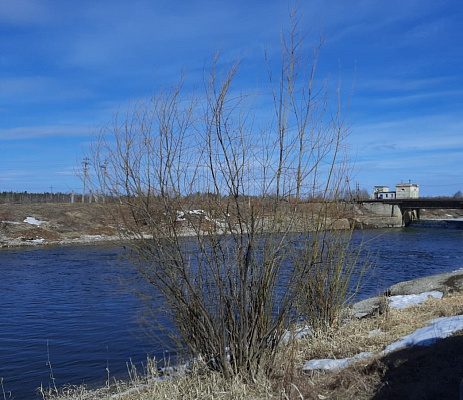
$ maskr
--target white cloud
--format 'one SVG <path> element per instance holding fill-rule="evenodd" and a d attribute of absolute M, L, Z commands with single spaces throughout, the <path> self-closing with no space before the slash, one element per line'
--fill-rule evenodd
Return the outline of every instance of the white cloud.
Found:
<path fill-rule="evenodd" d="M 416 20 L 432 12 L 443 5 L 430 0 L 415 0 L 409 1 L 395 0 L 391 0 L 387 2 L 373 2 L 369 0 L 360 0 L 352 2 L 344 2 L 337 0 L 318 1 L 317 9 L 323 9 L 326 16 L 323 20 L 330 40 L 340 40 L 352 35 L 368 35 L 373 38 L 379 33 L 397 25 Z M 335 32 L 331 36 L 330 32 Z M 395 45 L 399 44 L 394 42 Z"/>
<path fill-rule="evenodd" d="M 5 72 L 0 79 L 0 110 L 2 122 L 0 140 L 23 147 L 26 139 L 43 138 L 78 137 L 73 144 L 90 135 L 92 128 L 110 120 L 110 115 L 119 108 L 124 110 L 126 99 L 150 95 L 155 83 L 165 88 L 178 81 L 181 71 L 186 70 L 187 86 L 193 80 L 199 87 L 215 50 L 221 51 L 221 62 L 230 62 L 243 55 L 243 68 L 232 89 L 244 92 L 257 84 L 264 91 L 268 83 L 263 57 L 263 47 L 268 46 L 271 62 L 280 56 L 280 27 L 287 22 L 289 1 L 202 0 L 187 2 L 180 0 L 137 0 L 60 2 L 53 0 L 0 0 L 0 22 L 6 26 L 6 44 L 0 57 L 0 65 Z M 381 168 L 391 168 L 390 174 L 408 180 L 408 171 L 425 171 L 430 175 L 437 171 L 449 174 L 461 172 L 463 118 L 453 112 L 461 102 L 460 69 L 454 56 L 441 53 L 434 58 L 425 43 L 429 40 L 443 50 L 459 28 L 449 1 L 413 0 L 391 0 L 387 2 L 324 0 L 315 0 L 305 9 L 300 28 L 309 30 L 307 46 L 310 52 L 311 39 L 321 27 L 327 33 L 327 41 L 322 49 L 319 76 L 323 78 L 329 70 L 337 76 L 338 62 L 343 65 L 343 80 L 350 86 L 349 68 L 358 60 L 358 72 L 351 112 L 358 115 L 350 140 L 353 151 L 357 151 L 357 164 L 371 176 L 381 174 Z M 446 11 L 452 33 L 442 31 Z M 269 109 L 258 97 L 255 104 L 263 109 Z"/>
<path fill-rule="evenodd" d="M 81 136 L 88 137 L 91 133 L 90 127 L 76 126 L 36 126 L 34 127 L 20 127 L 8 129 L 0 129 L 0 140 L 25 140 L 42 138 L 47 137 L 60 137 Z"/>
<path fill-rule="evenodd" d="M 369 93 L 384 92 L 407 92 L 412 91 L 438 89 L 450 83 L 451 79 L 444 75 L 440 76 L 426 77 L 404 76 L 405 72 L 399 68 L 387 76 L 379 78 L 368 78 L 357 81 L 355 85 L 355 90 L 360 92 L 360 96 L 365 91 Z"/>
<path fill-rule="evenodd" d="M 448 89 L 450 90 L 436 90 L 425 92 L 409 94 L 405 94 L 400 96 L 386 97 L 379 97 L 374 101 L 378 106 L 395 105 L 393 106 L 407 105 L 409 106 L 414 103 L 418 102 L 422 102 L 437 101 L 441 99 L 444 101 L 449 101 L 450 98 L 463 95 L 463 90 Z"/>
<path fill-rule="evenodd" d="M 463 149 L 463 135 L 460 134 L 463 130 L 463 118 L 457 115 L 445 114 L 440 115 L 426 115 L 410 117 L 385 122 L 381 121 L 375 123 L 354 125 L 351 137 L 353 144 L 358 146 L 360 150 L 372 151 L 374 149 L 385 151 L 389 150 L 394 152 L 400 150 L 404 151 L 431 150 L 452 150 Z"/>
<path fill-rule="evenodd" d="M 0 79 L 0 100 L 9 105 L 13 103 L 19 103 L 23 104 L 28 103 L 69 100 L 82 99 L 87 99 L 96 96 L 91 90 L 85 88 L 80 85 L 72 85 L 56 79 L 52 77 L 42 76 L 19 77 Z"/>
<path fill-rule="evenodd" d="M 351 137 L 353 148 L 358 148 L 355 166 L 357 172 L 356 178 L 362 187 L 370 188 L 378 184 L 386 184 L 391 185 L 411 179 L 415 183 L 420 184 L 420 195 L 426 196 L 435 195 L 452 195 L 462 185 L 463 167 L 461 161 L 463 157 L 463 119 L 459 115 L 449 114 L 440 115 L 425 115 L 355 126 Z"/>
<path fill-rule="evenodd" d="M 428 21 L 415 25 L 404 35 L 404 39 L 401 44 L 406 45 L 414 44 L 417 42 L 427 42 L 427 43 L 435 41 L 437 37 L 447 29 L 449 25 L 449 21 L 448 18 L 441 18 L 430 22 Z"/>
<path fill-rule="evenodd" d="M 245 49 L 256 42 L 266 43 L 269 35 L 275 35 L 278 41 L 279 29 L 275 29 L 275 25 L 279 26 L 282 19 L 279 3 L 216 1 L 212 3 L 208 1 L 185 2 L 177 1 L 161 1 L 154 3 L 150 1 L 123 1 L 109 3 L 104 1 L 88 4 L 84 7 L 76 9 L 75 26 L 71 25 L 67 34 L 68 46 L 63 61 L 64 65 L 88 68 L 100 66 L 118 70 L 125 65 L 144 65 L 154 68 L 175 62 L 191 64 L 195 62 L 203 63 L 205 56 L 211 57 L 216 48 L 228 49 L 239 47 Z"/>
<path fill-rule="evenodd" d="M 16 26 L 36 24 L 44 24 L 50 21 L 51 17 L 49 11 L 43 2 L 41 2 L 34 0 L 15 0 L 13 1 L 5 0 L 0 1 L 0 23 L 4 25 L 16 25 Z"/>

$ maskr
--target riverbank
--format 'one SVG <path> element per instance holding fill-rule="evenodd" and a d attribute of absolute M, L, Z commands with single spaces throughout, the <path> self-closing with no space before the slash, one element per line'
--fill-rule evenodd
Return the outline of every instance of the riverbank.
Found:
<path fill-rule="evenodd" d="M 459 385 L 462 375 L 463 330 L 457 326 L 457 321 L 463 320 L 463 269 L 455 272 L 426 277 L 393 285 L 379 298 L 386 306 L 381 309 L 372 303 L 362 309 L 367 311 L 365 315 L 342 321 L 330 331 L 320 334 L 303 336 L 285 346 L 279 355 L 279 364 L 270 379 L 246 382 L 238 378 L 232 381 L 226 381 L 218 374 L 209 372 L 199 364 L 185 373 L 172 375 L 167 380 L 165 373 L 161 376 L 154 363 L 147 365 L 147 370 L 141 374 L 131 369 L 131 382 L 127 385 L 120 381 L 96 391 L 88 391 L 85 387 L 69 388 L 59 395 L 53 390 L 43 396 L 48 399 L 74 400 L 119 399 L 123 400 L 174 399 L 273 399 L 277 398 L 294 399 L 415 399 L 451 399 L 458 398 Z M 394 345 L 425 329 L 436 318 L 440 320 L 446 319 L 458 330 L 440 340 L 420 339 L 417 345 Z M 319 368 L 312 369 L 306 368 L 309 360 L 318 360 Z M 344 364 L 344 360 L 350 360 L 343 368 L 328 368 L 327 365 Z M 409 300 L 422 293 L 430 293 L 419 301 Z M 392 306 L 393 302 L 397 303 L 398 296 L 403 307 Z M 431 327 L 428 331 L 436 334 L 440 329 Z M 385 352 L 389 347 L 394 350 Z M 350 311 L 356 310 L 357 304 Z"/>
<path fill-rule="evenodd" d="M 117 222 L 112 220 L 101 204 L 94 203 L 88 204 L 76 203 L 72 204 L 68 203 L 36 203 L 32 204 L 0 204 L 0 247 L 10 247 L 52 245 L 67 245 L 110 242 L 120 239 L 117 230 Z"/>
<path fill-rule="evenodd" d="M 118 205 L 107 205 L 95 203 L 49 203 L 9 204 L 0 204 L 0 248 L 24 246 L 53 245 L 66 245 L 111 242 L 118 240 L 118 222 L 113 216 L 118 214 L 110 210 Z M 344 210 L 347 214 L 336 223 L 339 229 L 345 229 L 353 226 L 358 229 L 395 228 L 402 227 L 401 215 L 386 205 L 373 205 L 352 204 Z M 422 210 L 422 218 L 431 220 L 442 219 L 454 219 L 463 218 L 463 210 Z"/>

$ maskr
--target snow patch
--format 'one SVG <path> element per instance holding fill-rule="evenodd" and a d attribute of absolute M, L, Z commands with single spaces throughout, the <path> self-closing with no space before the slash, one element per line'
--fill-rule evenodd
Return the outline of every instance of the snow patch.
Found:
<path fill-rule="evenodd" d="M 26 223 L 33 225 L 39 226 L 44 223 L 46 223 L 46 221 L 40 221 L 33 217 L 26 217 L 23 222 Z"/>
<path fill-rule="evenodd" d="M 286 331 L 284 335 L 282 341 L 287 342 L 292 338 L 296 339 L 300 339 L 306 336 L 313 335 L 313 332 L 310 326 L 306 325 L 295 329 L 294 331 Z"/>
<path fill-rule="evenodd" d="M 84 239 L 93 240 L 93 239 L 97 240 L 102 238 L 104 236 L 100 235 L 91 235 L 85 234 L 81 236 Z"/>
<path fill-rule="evenodd" d="M 189 214 L 196 215 L 205 215 L 205 211 L 203 210 L 199 209 L 197 210 L 193 210 L 189 211 Z"/>
<path fill-rule="evenodd" d="M 431 325 L 418 329 L 413 333 L 404 337 L 400 340 L 386 347 L 383 353 L 386 354 L 400 348 L 412 346 L 416 345 L 421 346 L 427 346 L 432 344 L 439 340 L 450 336 L 454 333 L 460 330 L 463 330 L 463 314 L 451 317 L 444 317 L 430 320 Z"/>
<path fill-rule="evenodd" d="M 384 333 L 381 328 L 377 329 L 376 329 L 369 332 L 368 337 L 371 338 L 373 337 Z"/>
<path fill-rule="evenodd" d="M 204 216 L 204 219 L 215 224 L 219 227 L 226 227 L 226 224 L 224 223 L 209 217 L 206 212 L 205 210 L 199 209 L 194 209 L 196 210 L 182 211 L 177 211 L 177 215 L 176 222 L 183 222 L 187 221 L 186 217 L 187 213 L 189 215 Z"/>
<path fill-rule="evenodd" d="M 391 296 L 389 299 L 389 306 L 394 309 L 401 309 L 409 307 L 415 305 L 419 305 L 425 302 L 431 297 L 438 299 L 440 299 L 443 297 L 443 293 L 438 291 L 429 291 L 431 292 L 426 292 L 419 294 L 405 295 L 401 295 Z"/>
<path fill-rule="evenodd" d="M 181 211 L 177 211 L 177 216 L 176 221 L 178 222 L 182 222 L 186 221 L 185 214 L 194 215 L 206 215 L 206 213 L 204 210 L 200 210 L 199 208 L 199 210 Z"/>
<path fill-rule="evenodd" d="M 38 238 L 36 239 L 28 240 L 27 242 L 31 243 L 35 243 L 39 244 L 44 242 L 46 240 L 42 238 Z"/>
<path fill-rule="evenodd" d="M 458 331 L 463 330 L 463 315 L 438 318 L 428 321 L 431 325 L 418 329 L 413 333 L 402 338 L 386 347 L 380 354 L 384 355 L 401 348 L 415 346 L 427 346 L 431 345 L 437 341 L 448 337 Z M 358 360 L 368 358 L 374 354 L 367 352 L 363 352 L 352 357 L 341 359 L 314 359 L 309 361 L 303 366 L 303 370 L 324 370 L 335 371 L 345 367 Z M 429 296 L 440 299 L 444 295 L 440 292 L 436 291 L 422 293 L 418 295 L 394 296 L 391 297 L 391 307 L 396 308 L 403 308 L 412 305 L 420 304 L 429 299 Z M 380 329 L 378 329 L 370 332 L 369 337 L 382 333 Z"/>
<path fill-rule="evenodd" d="M 363 359 L 367 359 L 374 354 L 370 352 L 363 352 L 351 357 L 340 359 L 316 359 L 308 361 L 303 367 L 303 370 L 307 371 L 310 370 L 323 370 L 336 371 L 340 369 L 344 368 L 353 362 Z"/>

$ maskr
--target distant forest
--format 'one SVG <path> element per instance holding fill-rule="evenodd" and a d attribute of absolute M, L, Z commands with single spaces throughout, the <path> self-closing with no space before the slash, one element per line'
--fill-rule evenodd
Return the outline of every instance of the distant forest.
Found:
<path fill-rule="evenodd" d="M 115 201 L 115 198 L 111 197 L 107 197 L 103 199 L 93 193 L 89 193 L 82 199 L 82 193 L 63 193 L 59 192 L 55 193 L 48 192 L 42 193 L 16 192 L 8 191 L 4 191 L 0 193 L 0 204 L 11 203 L 21 204 L 40 203 L 84 203 L 111 202 Z M 353 202 L 365 200 L 371 198 L 367 190 L 363 189 L 349 195 L 341 196 L 341 199 L 345 201 L 353 201 Z M 442 199 L 463 199 L 463 195 L 461 191 L 457 191 L 453 196 L 431 196 L 431 198 Z"/>
<path fill-rule="evenodd" d="M 5 203 L 17 203 L 21 204 L 36 203 L 63 203 L 82 202 L 82 194 L 68 193 L 63 193 L 59 192 L 55 193 L 48 192 L 44 193 L 28 193 L 27 191 L 23 192 L 9 192 L 5 191 L 0 193 L 0 204 Z M 87 202 L 92 201 L 90 202 L 94 202 L 98 199 L 95 196 L 86 194 L 84 201 Z"/>

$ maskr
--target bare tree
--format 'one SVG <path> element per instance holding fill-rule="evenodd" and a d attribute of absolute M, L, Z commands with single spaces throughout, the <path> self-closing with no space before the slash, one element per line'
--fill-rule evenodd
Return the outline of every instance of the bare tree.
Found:
<path fill-rule="evenodd" d="M 118 210 L 123 238 L 138 239 L 129 241 L 131 260 L 150 289 L 139 292 L 147 303 L 151 322 L 157 321 L 167 332 L 177 347 L 230 377 L 239 374 L 252 377 L 272 370 L 276 352 L 286 332 L 304 316 L 316 327 L 322 327 L 332 323 L 351 290 L 357 267 L 349 246 L 351 234 L 346 206 L 336 201 L 348 172 L 343 150 L 347 131 L 345 117 L 339 101 L 331 108 L 326 87 L 314 91 L 316 64 L 321 42 L 315 47 L 313 64 L 308 69 L 308 75 L 301 74 L 306 65 L 301 61 L 302 38 L 298 36 L 299 22 L 294 11 L 288 40 L 283 39 L 283 54 L 279 80 L 275 82 L 268 67 L 276 118 L 274 127 L 259 128 L 254 121 L 251 96 L 233 93 L 233 85 L 240 68 L 240 62 L 220 69 L 217 56 L 204 79 L 204 92 L 200 94 L 184 91 L 182 81 L 168 92 L 158 92 L 149 100 L 132 105 L 124 115 L 117 114 L 112 122 L 102 129 L 91 150 L 92 166 L 96 166 L 91 182 L 119 201 Z"/>

